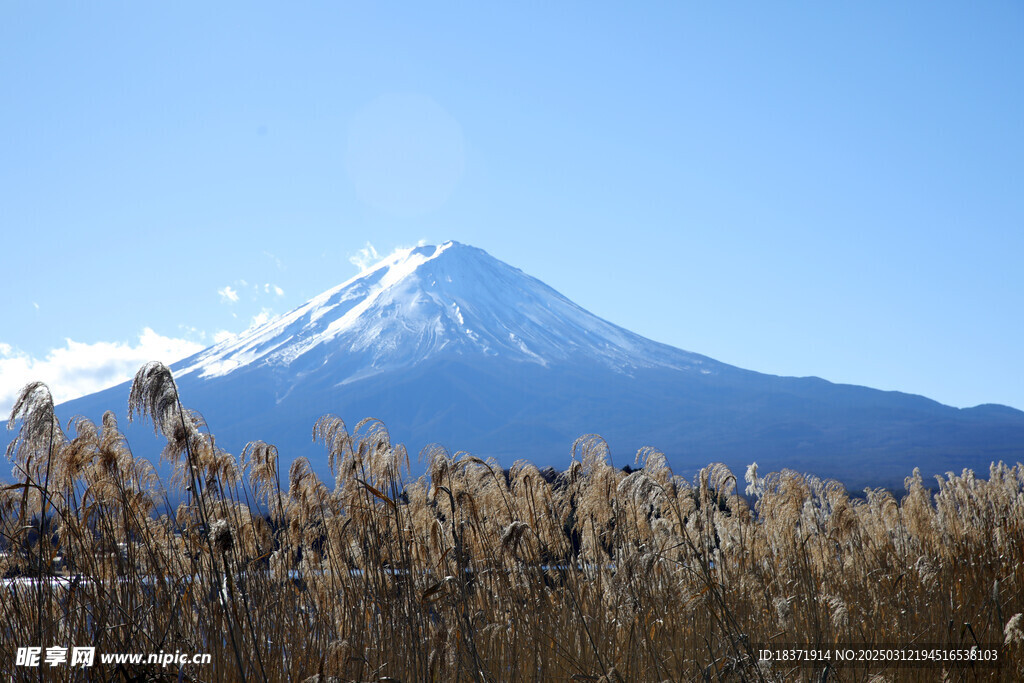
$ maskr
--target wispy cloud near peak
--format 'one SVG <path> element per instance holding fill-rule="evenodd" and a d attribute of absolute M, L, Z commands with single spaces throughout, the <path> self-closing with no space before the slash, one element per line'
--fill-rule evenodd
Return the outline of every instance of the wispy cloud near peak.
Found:
<path fill-rule="evenodd" d="M 233 289 L 230 285 L 228 285 L 216 291 L 220 296 L 223 303 L 234 303 L 239 301 L 239 296 L 237 291 Z"/>
<path fill-rule="evenodd" d="M 375 247 L 367 240 L 366 246 L 356 252 L 356 254 L 350 256 L 349 261 L 362 271 L 366 270 L 372 265 L 381 259 L 381 257 Z"/>

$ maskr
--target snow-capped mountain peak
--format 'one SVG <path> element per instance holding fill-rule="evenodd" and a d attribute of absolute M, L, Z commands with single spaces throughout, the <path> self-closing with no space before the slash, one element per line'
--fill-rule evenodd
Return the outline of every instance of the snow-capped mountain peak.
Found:
<path fill-rule="evenodd" d="M 450 241 L 437 246 L 422 246 L 398 251 L 340 285 L 326 291 L 293 310 L 197 354 L 180 365 L 179 374 L 197 373 L 204 378 L 221 376 L 255 365 L 275 365 L 300 375 L 331 363 L 337 383 L 346 383 L 388 370 L 415 364 L 441 354 L 492 356 L 542 365 L 588 359 L 625 373 L 636 367 L 710 368 L 713 361 L 650 341 L 592 315 L 540 281 L 474 247 Z"/>
<path fill-rule="evenodd" d="M 717 460 L 739 471 L 754 459 L 767 471 L 789 467 L 843 480 L 852 488 L 899 485 L 915 465 L 932 475 L 965 467 L 985 469 L 992 461 L 1024 458 L 1024 413 L 1003 407 L 951 408 L 919 396 L 830 383 L 822 379 L 768 376 L 650 341 L 592 315 L 541 282 L 471 246 L 447 244 L 403 250 L 289 312 L 172 366 L 186 405 L 202 412 L 218 437 L 218 445 L 236 453 L 254 439 L 277 445 L 285 466 L 299 456 L 309 458 L 321 477 L 331 476 L 322 445 L 311 440 L 310 425 L 327 412 L 353 422 L 370 415 L 383 421 L 393 440 L 415 454 L 432 442 L 498 460 L 505 467 L 524 456 L 539 465 L 568 466 L 573 441 L 582 434 L 600 433 L 619 462 L 647 444 L 665 451 L 678 475 Z M 125 405 L 130 390 L 127 383 L 60 406 L 65 419 L 76 414 L 98 419 L 108 408 Z M 135 424 L 133 437 L 161 452 L 147 425 Z"/>

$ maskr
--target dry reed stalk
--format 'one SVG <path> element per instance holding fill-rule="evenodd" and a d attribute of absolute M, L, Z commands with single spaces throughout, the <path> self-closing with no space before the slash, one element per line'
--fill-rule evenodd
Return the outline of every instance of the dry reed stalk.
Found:
<path fill-rule="evenodd" d="M 111 413 L 98 426 L 76 418 L 65 437 L 39 384 L 25 389 L 15 417 L 22 430 L 9 452 L 17 483 L 0 489 L 0 571 L 10 578 L 36 576 L 35 583 L 7 585 L 0 609 L 0 674 L 19 676 L 10 654 L 16 646 L 95 643 L 98 652 L 179 650 L 211 653 L 213 665 L 172 667 L 165 673 L 183 680 L 594 680 L 872 680 L 926 680 L 967 676 L 966 668 L 894 670 L 875 665 L 806 669 L 757 662 L 754 645 L 787 642 L 815 644 L 916 642 L 960 646 L 977 642 L 1002 646 L 1003 667 L 968 674 L 1008 680 L 1024 676 L 1024 565 L 1024 465 L 993 464 L 987 478 L 949 473 L 930 491 L 917 471 L 907 478 L 905 496 L 871 490 L 852 498 L 840 484 L 788 471 L 760 475 L 752 465 L 743 497 L 733 474 L 721 464 L 705 467 L 691 483 L 673 474 L 663 453 L 643 448 L 631 474 L 612 467 L 605 441 L 592 434 L 575 442 L 570 470 L 557 476 L 522 460 L 505 473 L 493 462 L 435 447 L 422 452 L 428 474 L 410 482 L 408 456 L 378 420 L 364 420 L 350 433 L 338 417 L 321 418 L 312 433 L 324 446 L 334 482 L 325 486 L 306 459 L 294 460 L 283 483 L 275 447 L 249 443 L 238 460 L 217 448 L 199 415 L 182 408 L 167 368 L 145 366 L 132 393 L 132 411 L 149 417 L 168 440 L 161 456 L 172 461 L 169 481 L 131 451 Z M 97 665 L 94 678 L 112 679 L 144 673 Z M 63 680 L 68 671 L 39 669 L 43 679 Z M 172 511 L 170 498 L 186 501 Z"/>

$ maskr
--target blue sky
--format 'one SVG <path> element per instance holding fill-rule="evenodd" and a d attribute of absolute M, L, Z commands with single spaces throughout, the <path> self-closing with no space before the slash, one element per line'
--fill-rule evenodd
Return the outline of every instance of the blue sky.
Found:
<path fill-rule="evenodd" d="M 965 3 L 614 3 L 362 3 L 4 3 L 0 4 L 0 290 L 0 409 L 30 375 L 49 380 L 59 399 L 115 380 L 154 355 L 167 360 L 306 300 L 356 273 L 361 251 L 454 239 L 480 247 L 551 285 L 589 310 L 645 336 L 746 368 L 920 393 L 957 407 L 995 401 L 1024 409 L 1021 296 L 1024 291 L 1024 5 L 1015 2 Z"/>

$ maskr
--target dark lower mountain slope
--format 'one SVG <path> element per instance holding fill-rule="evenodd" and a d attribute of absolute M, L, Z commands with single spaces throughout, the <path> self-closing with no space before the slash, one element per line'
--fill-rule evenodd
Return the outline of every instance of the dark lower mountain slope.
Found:
<path fill-rule="evenodd" d="M 690 352 L 653 342 L 594 316 L 539 281 L 473 247 L 451 243 L 406 250 L 277 318 L 174 365 L 184 404 L 205 414 L 219 445 L 237 454 L 248 440 L 263 440 L 278 445 L 285 462 L 307 455 L 321 476 L 327 477 L 325 450 L 310 439 L 314 420 L 328 412 L 342 417 L 352 429 L 365 416 L 380 418 L 413 455 L 429 442 L 496 458 L 506 467 L 520 457 L 562 469 L 569 463 L 573 439 L 590 432 L 605 436 L 617 465 L 632 463 L 637 448 L 649 445 L 664 451 L 677 474 L 690 474 L 710 461 L 726 462 L 741 479 L 746 465 L 756 460 L 762 472 L 788 467 L 844 481 L 849 487 L 884 486 L 899 488 L 915 466 L 930 475 L 969 468 L 984 471 L 992 461 L 1024 462 L 1024 413 L 998 405 L 956 410 L 919 396 L 830 383 L 821 379 L 777 377 L 739 369 Z M 156 456 L 160 450 L 149 425 L 127 425 L 127 384 L 72 401 L 57 409 L 63 420 L 79 413 L 98 421 L 104 410 L 114 409 L 137 454 Z"/>
<path fill-rule="evenodd" d="M 278 444 L 285 462 L 301 455 L 309 457 L 322 477 L 327 477 L 325 451 L 310 438 L 314 421 L 325 412 L 340 415 L 352 429 L 362 417 L 377 417 L 387 425 L 395 441 L 405 443 L 413 455 L 430 442 L 498 459 L 506 467 L 519 457 L 561 469 L 569 464 L 572 441 L 584 433 L 599 433 L 608 441 L 615 465 L 632 464 L 636 449 L 649 444 L 665 452 L 677 473 L 689 475 L 710 461 L 726 462 L 741 479 L 747 464 L 757 460 L 761 473 L 786 467 L 842 480 L 851 490 L 873 485 L 899 488 L 915 466 L 927 475 L 972 468 L 982 473 L 992 461 L 1024 462 L 1024 413 L 1000 406 L 955 409 L 918 396 L 829 383 L 816 378 L 784 378 L 737 370 L 713 376 L 662 370 L 639 370 L 630 377 L 604 368 L 583 365 L 552 369 L 531 364 L 487 362 L 453 356 L 335 387 L 312 376 L 297 384 L 279 384 L 263 373 L 238 373 L 210 383 L 186 374 L 179 384 L 184 403 L 204 413 L 219 445 L 237 454 L 250 439 Z M 57 412 L 65 419 L 79 413 L 98 420 L 104 409 L 114 409 L 137 454 L 155 456 L 160 450 L 149 424 L 127 425 L 127 384 L 62 405 Z"/>

